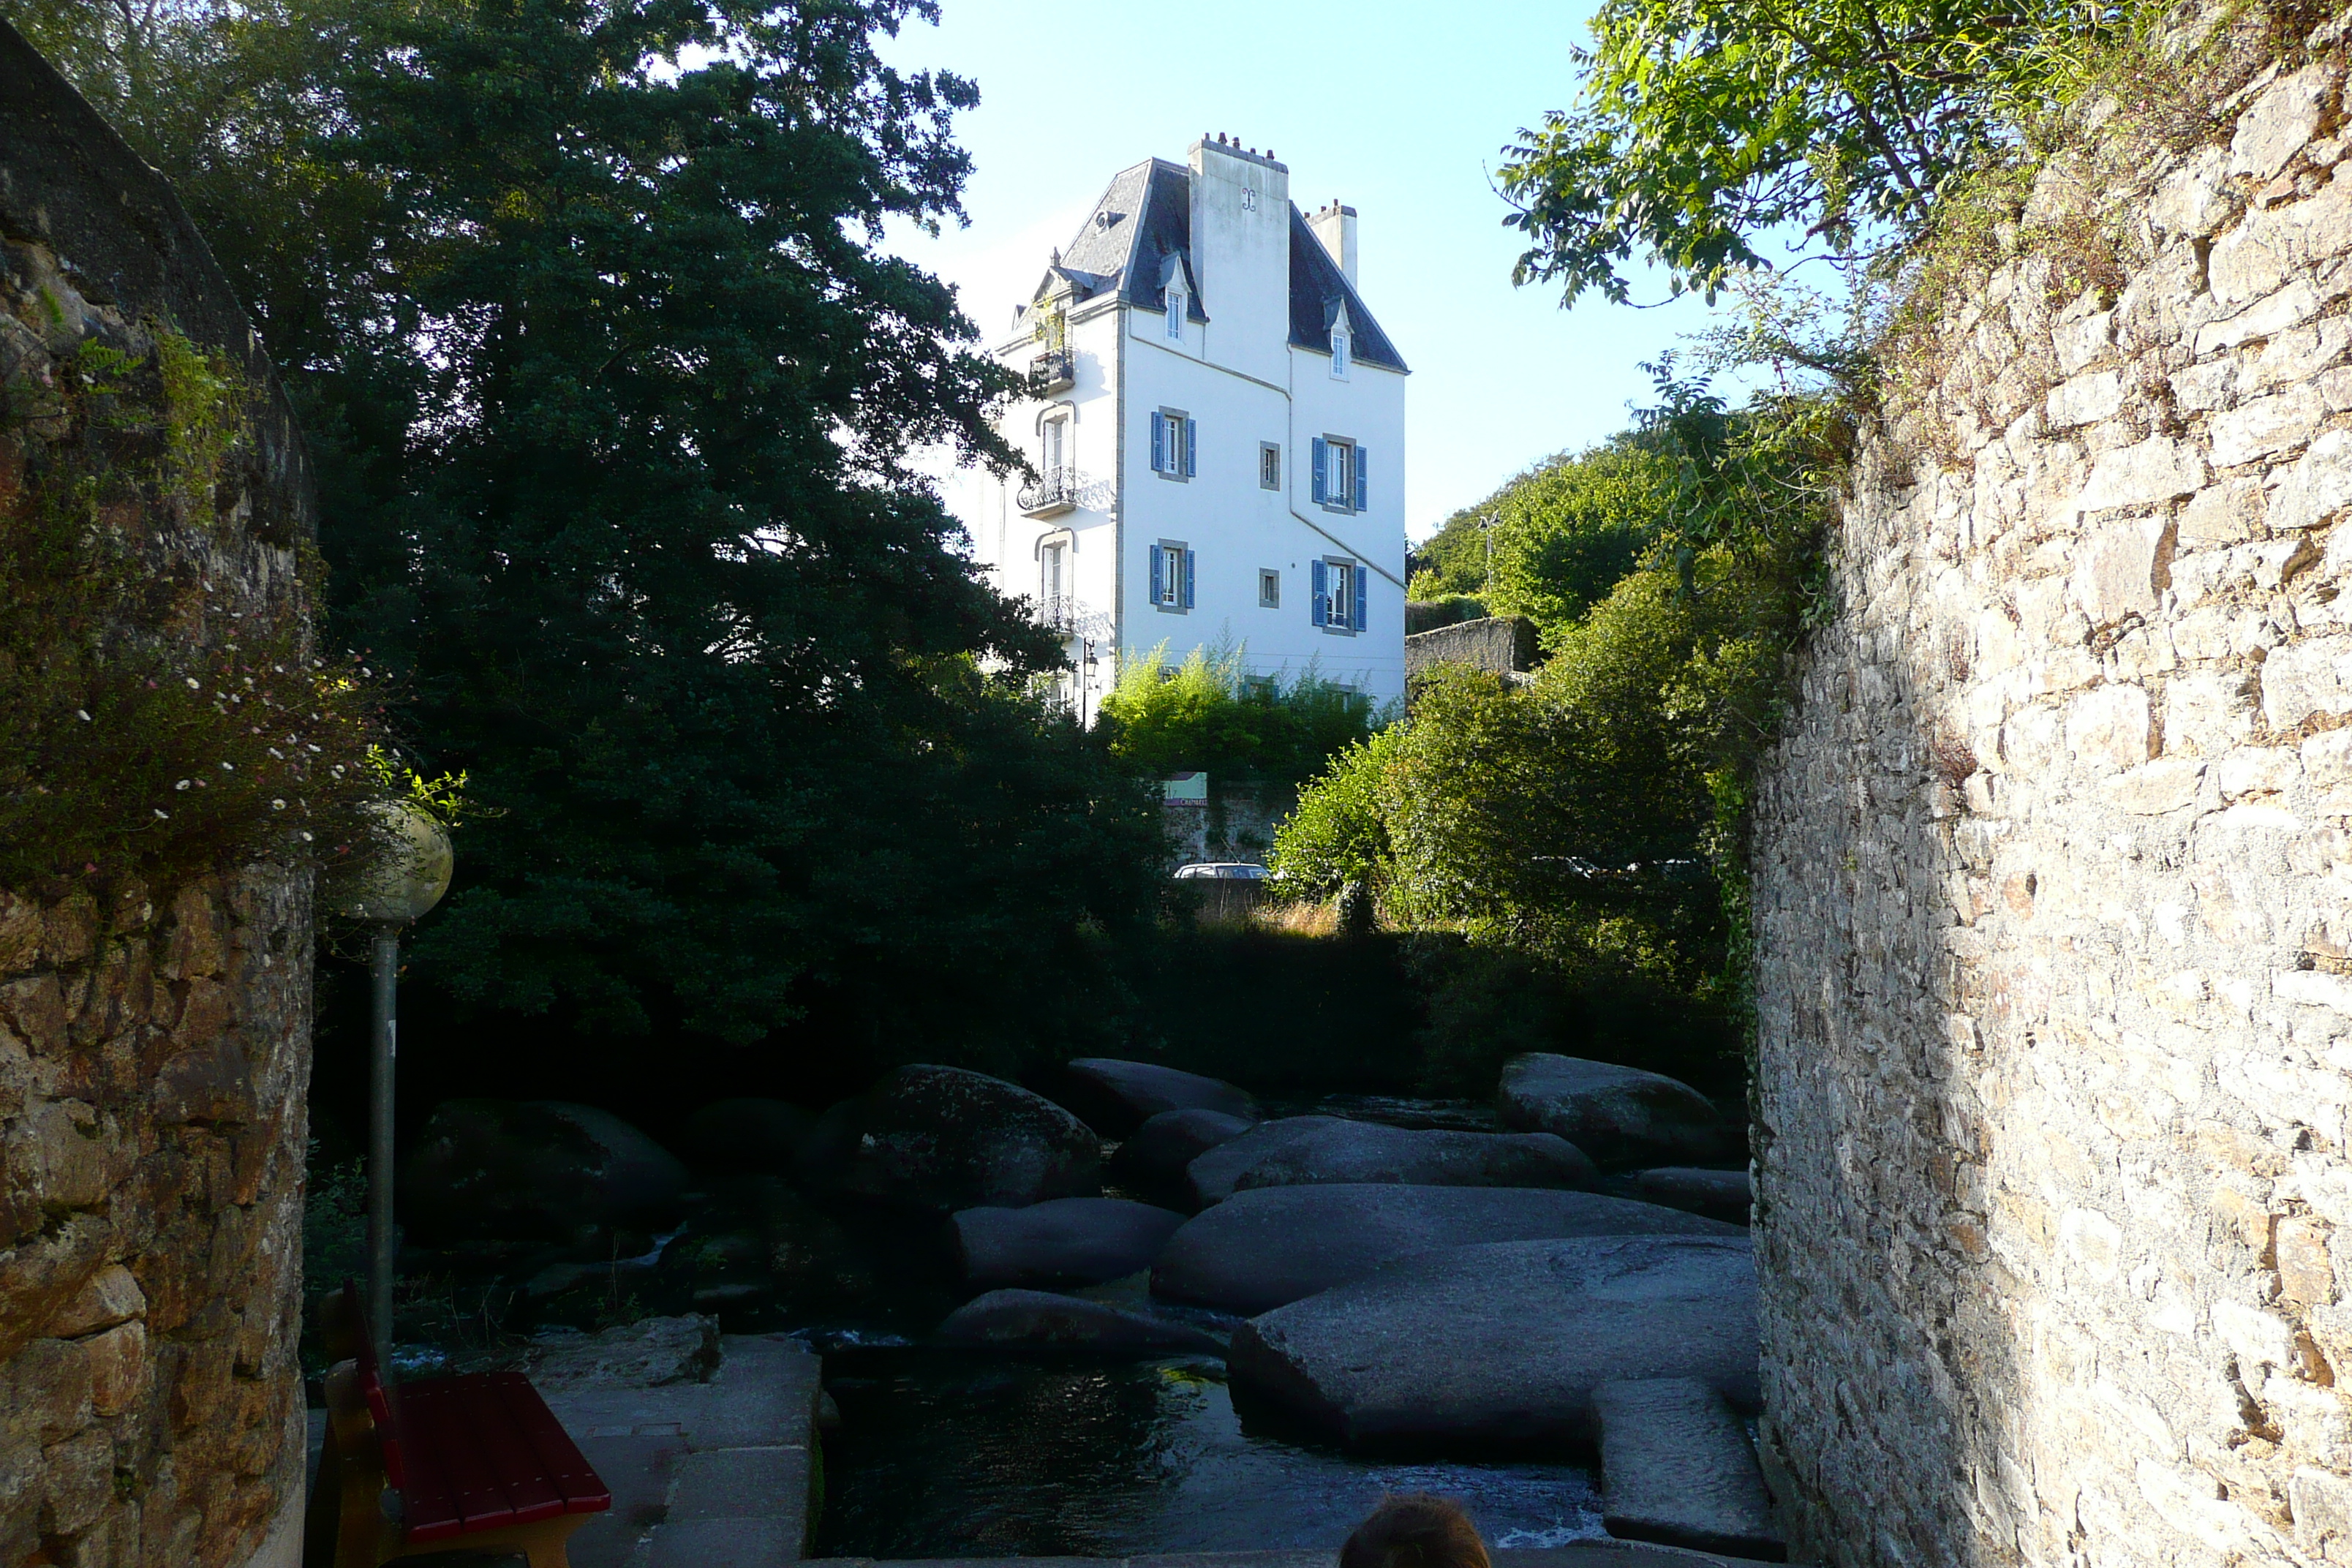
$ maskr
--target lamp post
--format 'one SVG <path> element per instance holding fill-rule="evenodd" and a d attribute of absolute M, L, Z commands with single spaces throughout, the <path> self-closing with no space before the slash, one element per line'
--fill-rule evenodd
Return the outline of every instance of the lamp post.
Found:
<path fill-rule="evenodd" d="M 353 869 L 338 891 L 338 912 L 371 924 L 372 1020 L 370 1069 L 368 1250 L 371 1333 L 380 1357 L 388 1362 L 391 1347 L 394 1245 L 394 1084 L 396 1058 L 396 988 L 400 930 L 433 909 L 447 890 L 454 856 L 446 829 L 424 813 L 403 803 L 389 803 L 377 809 L 382 829 L 373 854 Z"/>

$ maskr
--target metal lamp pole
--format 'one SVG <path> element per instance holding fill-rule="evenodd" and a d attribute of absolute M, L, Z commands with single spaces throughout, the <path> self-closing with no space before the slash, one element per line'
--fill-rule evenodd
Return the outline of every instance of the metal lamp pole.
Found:
<path fill-rule="evenodd" d="M 368 1218 L 370 1331 L 380 1358 L 390 1356 L 395 1239 L 394 1224 L 394 1092 L 396 1053 L 396 996 L 400 922 L 386 920 L 376 926 L 372 942 L 371 963 L 373 1017 L 370 1060 L 369 1172 Z"/>
<path fill-rule="evenodd" d="M 388 1363 L 391 1350 L 396 1234 L 394 1221 L 396 994 L 401 929 L 433 910 L 446 890 L 454 864 L 448 835 L 438 822 L 404 803 L 387 803 L 377 810 L 381 830 L 373 854 L 353 868 L 333 890 L 339 912 L 371 925 L 372 1026 L 369 1057 L 368 1181 L 369 1331 L 380 1359 Z"/>

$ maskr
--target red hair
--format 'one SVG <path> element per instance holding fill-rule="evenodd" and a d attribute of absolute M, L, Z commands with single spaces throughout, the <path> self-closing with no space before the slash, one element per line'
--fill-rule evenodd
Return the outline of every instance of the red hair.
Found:
<path fill-rule="evenodd" d="M 1351 1534 L 1340 1552 L 1339 1568 L 1491 1568 L 1489 1557 L 1471 1520 L 1456 1503 L 1430 1495 L 1413 1495 L 1386 1499 Z"/>

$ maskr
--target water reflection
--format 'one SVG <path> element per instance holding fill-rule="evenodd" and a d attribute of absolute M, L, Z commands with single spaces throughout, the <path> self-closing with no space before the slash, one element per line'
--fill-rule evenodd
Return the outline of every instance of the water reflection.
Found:
<path fill-rule="evenodd" d="M 916 1349 L 872 1349 L 828 1353 L 825 1379 L 845 1415 L 841 1431 L 827 1443 L 826 1493 L 815 1554 L 897 1558 L 962 1555 L 1121 1555 L 1155 1552 L 1334 1547 L 1382 1494 L 1425 1489 L 1461 1500 L 1495 1544 L 1535 1547 L 1603 1536 L 1592 1477 L 1580 1467 L 1526 1463 L 1466 1466 L 1378 1463 L 1242 1429 L 1216 1362 L 1161 1361 L 1112 1365 Z"/>

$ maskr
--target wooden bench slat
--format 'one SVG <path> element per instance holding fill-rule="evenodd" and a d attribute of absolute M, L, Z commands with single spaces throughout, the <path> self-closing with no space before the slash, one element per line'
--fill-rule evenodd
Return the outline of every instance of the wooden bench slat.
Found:
<path fill-rule="evenodd" d="M 565 1512 L 565 1498 L 546 1469 L 513 1413 L 508 1390 L 487 1377 L 455 1379 L 452 1392 L 462 1405 L 469 1428 L 485 1458 L 498 1475 L 510 1508 L 512 1523 L 523 1523 Z"/>
<path fill-rule="evenodd" d="M 566 1513 L 599 1512 L 611 1507 L 610 1492 L 526 1377 L 519 1373 L 490 1373 L 490 1381 L 500 1387 L 505 1405 L 538 1457 L 546 1475 L 563 1496 Z"/>
<path fill-rule="evenodd" d="M 405 1539 L 420 1542 L 453 1537 L 463 1531 L 464 1517 L 454 1489 L 446 1476 L 444 1458 L 427 1435 L 417 1430 L 413 1416 L 412 1388 L 404 1384 L 398 1392 L 393 1426 L 379 1428 L 387 1435 L 395 1434 L 406 1458 L 406 1480 L 394 1482 L 402 1500 Z"/>
<path fill-rule="evenodd" d="M 490 1462 L 467 1415 L 458 1379 L 444 1377 L 404 1384 L 402 1389 L 403 1428 L 419 1448 L 430 1448 L 436 1455 L 462 1521 L 460 1533 L 471 1533 L 512 1522 L 514 1510 L 497 1468 Z"/>

